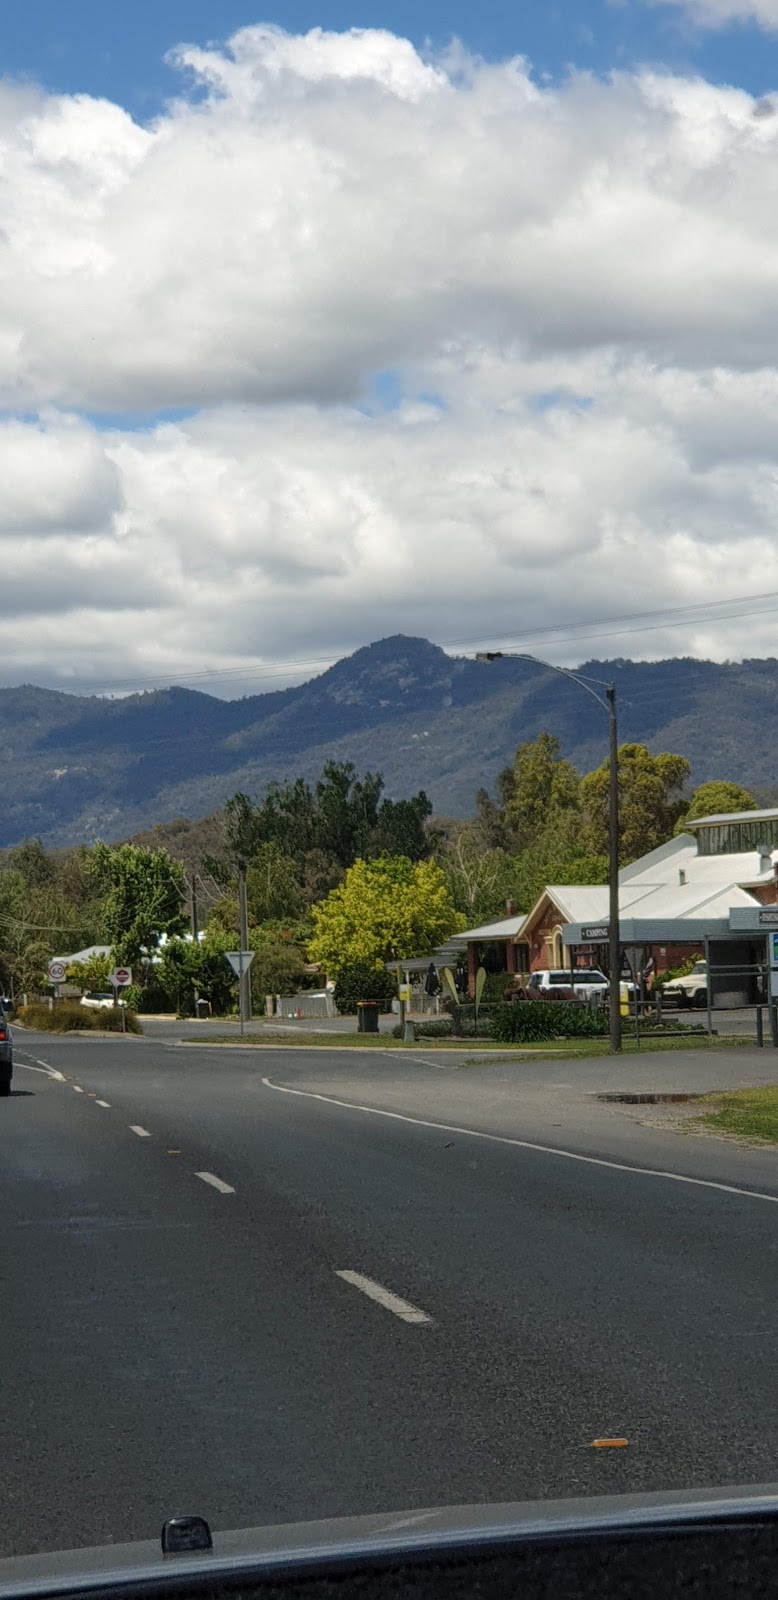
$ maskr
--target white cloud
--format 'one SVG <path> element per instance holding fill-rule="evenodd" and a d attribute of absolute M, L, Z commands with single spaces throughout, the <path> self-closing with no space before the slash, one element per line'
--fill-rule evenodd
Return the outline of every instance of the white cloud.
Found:
<path fill-rule="evenodd" d="M 734 23 L 753 23 L 768 31 L 778 30 L 778 0 L 649 0 L 653 4 L 672 4 L 682 9 L 696 26 L 715 29 L 729 26 Z"/>
<path fill-rule="evenodd" d="M 181 47 L 174 57 L 195 86 L 146 129 L 109 102 L 0 87 L 0 405 L 19 414 L 0 425 L 0 563 L 12 612 L 4 629 L 4 679 L 162 679 L 328 655 L 400 629 L 449 641 L 515 637 L 547 623 L 625 614 L 778 587 L 778 177 L 778 119 L 762 115 L 746 92 L 649 74 L 539 88 L 522 61 L 490 66 L 457 52 L 429 61 L 386 32 L 290 36 L 265 27 L 243 29 L 224 50 Z M 743 654 L 743 624 L 725 622 L 568 645 L 558 659 L 612 652 Z M 775 653 L 771 617 L 748 622 L 747 653 Z M 98 428 L 87 414 L 103 411 L 146 415 L 145 426 Z M 404 398 L 385 415 L 369 401 L 380 373 Z M 173 424 L 151 414 L 184 406 L 194 414 Z"/>

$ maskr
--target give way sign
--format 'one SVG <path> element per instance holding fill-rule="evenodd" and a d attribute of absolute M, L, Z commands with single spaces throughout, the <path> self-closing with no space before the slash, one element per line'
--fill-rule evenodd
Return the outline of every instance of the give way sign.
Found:
<path fill-rule="evenodd" d="M 129 986 L 132 984 L 132 972 L 130 968 L 121 966 L 117 966 L 113 971 L 111 975 L 111 985 L 117 988 Z"/>

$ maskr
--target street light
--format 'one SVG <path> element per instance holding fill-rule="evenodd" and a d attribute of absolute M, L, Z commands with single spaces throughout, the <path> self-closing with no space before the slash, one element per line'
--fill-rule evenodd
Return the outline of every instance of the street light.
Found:
<path fill-rule="evenodd" d="M 621 961 L 619 920 L 619 812 L 616 689 L 614 684 L 606 684 L 599 680 L 591 680 L 529 654 L 497 651 L 486 651 L 476 653 L 475 661 L 488 662 L 504 659 L 524 661 L 561 674 L 585 689 L 607 713 L 609 721 L 609 1002 L 610 1049 L 612 1053 L 620 1053 L 622 1048 L 620 998 L 620 983 Z M 593 682 L 606 691 L 604 698 L 592 686 Z"/>

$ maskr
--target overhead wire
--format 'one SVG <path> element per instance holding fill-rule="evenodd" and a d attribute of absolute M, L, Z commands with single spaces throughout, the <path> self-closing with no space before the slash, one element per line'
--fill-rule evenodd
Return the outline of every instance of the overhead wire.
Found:
<path fill-rule="evenodd" d="M 505 646 L 517 650 L 546 643 L 550 647 L 617 637 L 635 632 L 638 636 L 688 626 L 700 627 L 706 622 L 719 622 L 770 614 L 778 596 L 778 591 L 763 591 L 716 601 L 689 602 L 683 605 L 591 619 L 546 624 L 524 630 Z M 338 658 L 330 654 L 324 655 L 192 671 L 171 669 L 166 675 L 132 675 L 100 680 L 100 693 L 90 686 L 88 693 L 100 699 L 112 689 L 128 693 L 145 688 L 183 686 L 187 684 L 226 682 L 230 680 L 261 682 L 309 673 L 314 676 L 334 665 Z M 446 649 L 474 648 L 484 642 L 483 637 L 446 637 L 442 647 Z M 77 694 L 83 692 L 69 685 L 66 692 Z M 761 605 L 754 609 L 747 609 L 754 601 Z M 618 623 L 617 628 L 610 628 L 609 623 Z"/>

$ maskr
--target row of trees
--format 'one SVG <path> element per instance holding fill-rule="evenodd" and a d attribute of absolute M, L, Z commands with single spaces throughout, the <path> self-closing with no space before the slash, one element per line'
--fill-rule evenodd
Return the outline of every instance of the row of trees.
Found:
<path fill-rule="evenodd" d="M 557 740 L 544 733 L 518 748 L 512 764 L 499 775 L 493 794 L 480 790 L 469 821 L 436 817 L 423 790 L 407 801 L 386 798 L 381 774 L 358 775 L 351 763 L 329 763 L 313 786 L 300 779 L 271 787 L 260 803 L 236 794 L 222 813 L 218 847 L 189 875 L 173 853 L 136 842 L 48 851 L 34 839 L 0 855 L 0 976 L 5 990 L 34 992 L 42 987 L 49 958 L 96 944 L 109 945 L 113 954 L 80 971 L 86 987 L 103 986 L 114 959 L 132 966 L 138 981 L 136 1003 L 188 1009 L 197 989 L 220 1011 L 234 1004 L 235 983 L 223 952 L 238 945 L 237 870 L 245 863 L 254 995 L 290 992 L 355 965 L 380 968 L 387 959 L 426 954 L 455 931 L 498 917 L 508 899 L 527 911 L 546 882 L 606 882 L 608 763 L 582 776 L 563 758 Z M 644 745 L 627 744 L 619 752 L 623 862 L 658 846 L 691 819 L 709 812 L 752 809 L 756 799 L 735 783 L 708 783 L 685 796 L 690 767 L 682 755 L 651 754 Z M 187 941 L 194 889 L 199 894 L 202 938 Z"/>

